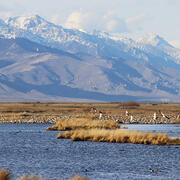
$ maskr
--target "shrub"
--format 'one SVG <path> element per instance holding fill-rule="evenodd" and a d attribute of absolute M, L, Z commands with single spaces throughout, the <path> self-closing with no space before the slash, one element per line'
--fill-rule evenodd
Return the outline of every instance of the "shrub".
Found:
<path fill-rule="evenodd" d="M 121 106 L 126 107 L 136 107 L 140 106 L 139 103 L 138 103 L 134 101 L 127 101 L 129 102 L 125 102 L 121 104 Z"/>

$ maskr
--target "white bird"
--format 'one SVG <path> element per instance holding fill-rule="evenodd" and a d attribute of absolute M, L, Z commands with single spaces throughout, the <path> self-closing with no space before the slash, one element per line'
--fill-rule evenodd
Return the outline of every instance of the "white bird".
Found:
<path fill-rule="evenodd" d="M 133 120 L 133 116 L 131 114 L 130 119 L 131 122 Z"/>
<path fill-rule="evenodd" d="M 166 118 L 168 119 L 170 118 L 161 112 L 161 115 L 164 117 L 162 118 Z"/>
<path fill-rule="evenodd" d="M 100 110 L 99 115 L 99 119 L 102 119 L 102 112 Z"/>
<path fill-rule="evenodd" d="M 157 118 L 157 116 L 155 112 L 153 118 L 155 121 Z"/>
<path fill-rule="evenodd" d="M 129 116 L 129 113 L 126 109 L 125 115 L 128 116 Z"/>
<path fill-rule="evenodd" d="M 163 117 L 164 119 L 166 117 L 164 113 L 163 115 L 162 111 L 161 114 Z"/>

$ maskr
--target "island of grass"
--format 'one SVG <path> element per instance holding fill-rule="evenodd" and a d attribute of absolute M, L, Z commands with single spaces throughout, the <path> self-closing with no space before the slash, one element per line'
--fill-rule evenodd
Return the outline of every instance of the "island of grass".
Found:
<path fill-rule="evenodd" d="M 113 121 L 103 120 L 96 120 L 81 118 L 76 118 L 78 119 L 73 119 L 69 120 L 65 119 L 61 119 L 55 123 L 57 124 L 51 127 L 48 127 L 47 130 L 56 130 L 54 131 L 66 130 L 83 129 L 90 129 L 94 128 L 105 129 L 118 129 L 120 127 L 118 123 Z"/>
<path fill-rule="evenodd" d="M 112 121 L 94 120 L 90 119 L 80 118 L 81 119 L 68 120 L 62 119 L 57 122 L 54 126 L 47 128 L 47 130 L 55 130 L 59 131 L 64 130 L 67 132 L 62 132 L 56 137 L 59 139 L 64 138 L 68 138 L 72 140 L 73 141 L 90 141 L 101 142 L 122 143 L 145 144 L 148 145 L 180 145 L 180 138 L 177 137 L 173 138 L 169 137 L 167 134 L 157 133 L 143 132 L 131 131 L 123 129 L 120 129 L 119 123 Z"/>
<path fill-rule="evenodd" d="M 180 138 L 176 137 L 175 138 L 171 138 L 166 134 L 158 133 L 142 132 L 132 131 L 120 129 L 109 130 L 107 129 L 87 129 L 89 130 L 81 129 L 77 129 L 75 130 L 68 131 L 61 133 L 59 133 L 57 137 L 59 139 L 64 138 L 68 138 L 72 140 L 73 141 L 89 141 L 102 142 L 121 143 L 130 143 L 137 144 L 156 145 L 180 145 Z"/>

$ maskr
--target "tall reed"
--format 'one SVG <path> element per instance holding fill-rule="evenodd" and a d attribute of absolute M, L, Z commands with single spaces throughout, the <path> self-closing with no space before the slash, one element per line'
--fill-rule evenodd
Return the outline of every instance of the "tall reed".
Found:
<path fill-rule="evenodd" d="M 27 176 L 28 175 L 23 175 L 23 176 L 17 179 L 18 180 L 45 180 L 45 179 L 41 177 L 37 177 L 33 175 Z"/>
<path fill-rule="evenodd" d="M 113 121 L 103 120 L 91 120 L 83 118 L 80 118 L 76 119 L 69 120 L 65 119 L 61 119 L 58 121 L 57 121 L 56 125 L 52 126 L 53 127 L 48 127 L 47 130 L 67 130 L 82 129 L 80 128 L 87 129 L 95 128 L 106 129 L 116 129 L 120 127 L 118 123 Z"/>
<path fill-rule="evenodd" d="M 69 180 L 89 180 L 89 179 L 85 177 L 75 176 Z"/>
<path fill-rule="evenodd" d="M 0 172 L 0 180 L 13 180 L 11 176 L 13 174 L 6 169 L 1 169 Z M 28 175 L 24 175 L 21 177 L 17 178 L 17 180 L 45 180 L 45 179 L 41 177 L 37 177 L 33 175 L 27 176 Z M 75 176 L 74 177 L 69 179 L 70 180 L 87 180 L 89 179 L 85 177 Z"/>
<path fill-rule="evenodd" d="M 0 171 L 0 180 L 10 180 L 10 176 L 11 174 L 7 169 L 3 169 L 1 170 Z"/>
<path fill-rule="evenodd" d="M 90 141 L 103 142 L 122 143 L 144 144 L 153 145 L 180 145 L 180 140 L 178 137 L 174 138 L 170 138 L 167 134 L 155 133 L 143 132 L 131 131 L 120 129 L 111 130 L 101 129 L 91 129 L 87 130 L 81 129 L 76 129 L 78 130 L 73 130 L 61 133 L 57 136 L 58 139 L 63 138 L 69 138 L 73 141 Z"/>

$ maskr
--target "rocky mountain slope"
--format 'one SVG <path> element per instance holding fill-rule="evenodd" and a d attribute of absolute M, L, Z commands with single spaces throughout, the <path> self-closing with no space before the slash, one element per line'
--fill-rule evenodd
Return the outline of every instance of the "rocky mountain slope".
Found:
<path fill-rule="evenodd" d="M 106 33 L 94 31 L 93 33 L 86 33 L 78 30 L 70 29 L 66 29 L 49 22 L 37 15 L 34 16 L 9 18 L 7 21 L 0 20 L 0 97 L 1 101 L 125 101 L 129 100 L 146 101 L 180 101 L 180 50 L 175 48 L 158 35 L 151 34 L 136 41 L 131 39 L 112 36 Z"/>

